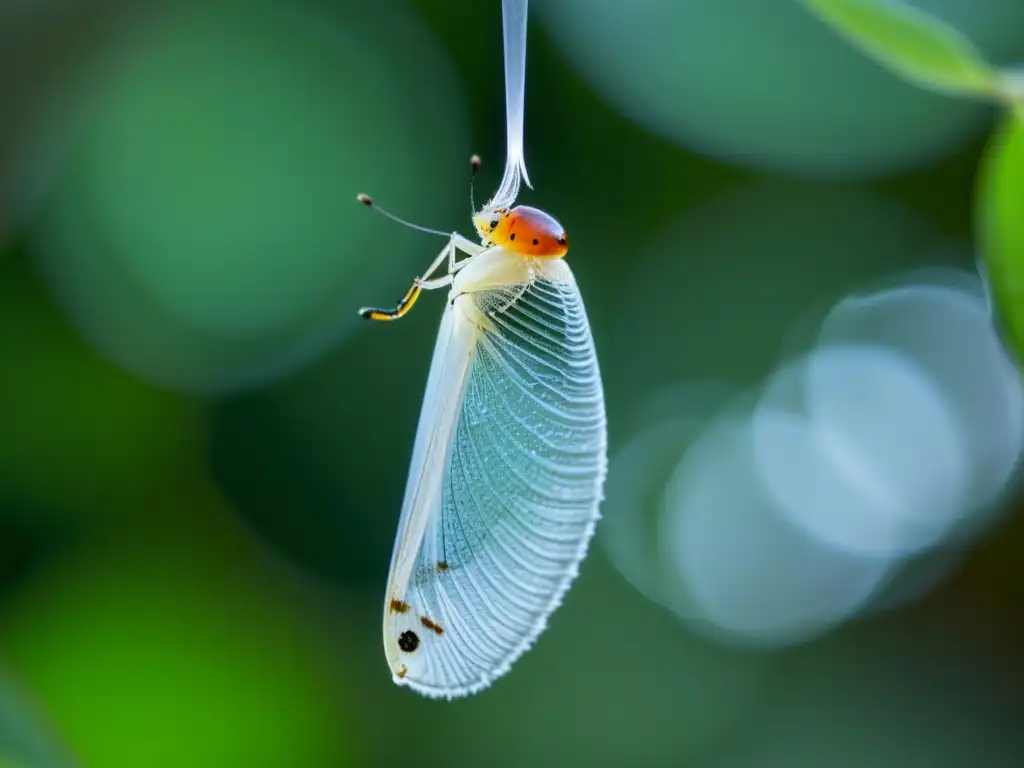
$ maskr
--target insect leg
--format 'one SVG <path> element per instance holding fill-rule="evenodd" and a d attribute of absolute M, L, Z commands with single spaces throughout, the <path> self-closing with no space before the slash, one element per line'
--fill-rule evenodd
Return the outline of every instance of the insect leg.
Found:
<path fill-rule="evenodd" d="M 452 237 L 452 241 L 456 249 L 470 256 L 474 256 L 478 255 L 490 247 L 472 241 L 454 232 Z"/>
<path fill-rule="evenodd" d="M 449 274 L 453 274 L 459 271 L 469 263 L 477 256 L 487 250 L 487 247 L 473 242 L 457 234 L 453 234 L 452 239 L 452 243 L 453 247 L 451 251 L 448 266 L 448 270 Z M 462 262 L 456 262 L 457 251 L 467 254 L 469 258 L 464 259 Z"/>
<path fill-rule="evenodd" d="M 390 321 L 402 317 L 409 312 L 423 290 L 429 290 L 446 285 L 450 282 L 450 276 L 446 276 L 432 280 L 427 279 L 447 258 L 450 264 L 453 260 L 456 247 L 454 236 L 430 265 L 421 278 L 415 279 L 409 289 L 393 309 L 383 309 L 368 307 L 361 308 L 358 313 L 366 319 Z"/>
<path fill-rule="evenodd" d="M 455 275 L 450 274 L 429 280 L 418 279 L 414 284 L 419 286 L 422 290 L 432 290 L 450 285 L 453 281 Z"/>

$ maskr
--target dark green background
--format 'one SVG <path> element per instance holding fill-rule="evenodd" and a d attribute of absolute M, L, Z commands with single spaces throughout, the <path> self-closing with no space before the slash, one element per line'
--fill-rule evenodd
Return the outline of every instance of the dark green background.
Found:
<path fill-rule="evenodd" d="M 399 229 L 355 204 L 361 190 L 417 223 L 470 235 L 467 158 L 483 155 L 477 199 L 496 187 L 505 153 L 500 3 L 496 1 L 214 3 L 194 9 L 110 2 L 0 4 L 0 766 L 82 766 L 599 765 L 674 766 L 1012 766 L 1024 763 L 1020 709 L 1024 526 L 1012 513 L 974 545 L 949 579 L 913 605 L 856 622 L 803 646 L 753 652 L 713 643 L 631 589 L 596 544 L 573 590 L 534 649 L 484 695 L 449 704 L 424 700 L 391 684 L 380 645 L 379 612 L 412 441 L 442 297 L 429 294 L 400 324 L 360 325 L 354 309 L 395 299 L 442 245 L 439 239 Z M 972 191 L 995 111 L 913 91 L 852 51 L 786 2 L 775 17 L 760 1 L 631 2 L 535 0 L 531 9 L 525 152 L 535 189 L 522 198 L 556 215 L 572 237 L 569 259 L 588 307 L 605 379 L 612 453 L 628 438 L 633 414 L 665 386 L 711 378 L 744 390 L 772 372 L 793 328 L 850 291 L 917 265 L 975 268 Z M 950 0 L 926 5 L 964 27 L 1001 63 L 1024 57 L 1016 0 Z"/>

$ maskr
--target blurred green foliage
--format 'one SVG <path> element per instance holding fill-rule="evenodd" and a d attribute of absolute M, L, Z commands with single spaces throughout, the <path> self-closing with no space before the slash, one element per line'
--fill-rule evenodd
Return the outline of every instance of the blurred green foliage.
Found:
<path fill-rule="evenodd" d="M 914 7 L 889 0 L 805 0 L 806 4 L 847 38 L 899 74 L 927 88 L 975 96 L 995 96 L 998 89 L 998 74 L 987 63 L 971 42 L 956 29 Z"/>
<path fill-rule="evenodd" d="M 865 56 L 814 17 L 802 3 L 766 3 L 761 0 L 642 0 L 636 3 L 594 2 L 587 0 L 535 0 L 536 12 L 564 55 L 601 96 L 637 122 L 669 140 L 742 168 L 823 179 L 876 178 L 928 164 L 981 131 L 990 108 L 929 93 L 898 78 Z M 1005 65 L 1024 58 L 1024 46 L 1018 32 L 1024 22 L 1024 6 L 1011 0 L 919 0 L 914 4 L 965 34 L 991 62 Z"/>
<path fill-rule="evenodd" d="M 202 541 L 177 540 L 173 536 L 139 550 L 122 544 L 97 547 L 46 569 L 5 613 L 0 640 L 1 652 L 28 678 L 86 765 L 124 766 L 237 765 L 329 765 L 353 758 L 353 742 L 346 734 L 346 712 L 352 705 L 323 671 L 331 666 L 332 652 L 282 591 L 280 582 L 246 565 L 246 557 L 224 557 L 232 548 L 225 538 L 208 536 Z"/>
<path fill-rule="evenodd" d="M 268 4 L 245 7 L 187 5 L 156 17 L 134 13 L 106 40 L 113 52 L 99 57 L 76 78 L 77 98 L 64 111 L 81 126 L 54 181 L 54 194 L 40 208 L 35 225 L 42 268 L 60 303 L 96 347 L 133 373 L 163 386 L 201 392 L 222 392 L 278 379 L 352 332 L 358 320 L 350 308 L 391 283 L 382 279 L 380 222 L 353 203 L 352 185 L 367 185 L 400 211 L 417 205 L 432 220 L 453 209 L 453 203 L 429 193 L 438 184 L 461 182 L 466 150 L 464 109 L 443 56 L 412 17 L 397 12 L 388 19 L 357 9 L 293 9 Z M 390 268 L 415 269 L 413 233 L 392 231 Z M 430 90 L 403 88 L 400 54 L 430 70 L 433 82 Z"/>
<path fill-rule="evenodd" d="M 1024 204 L 1021 199 L 1024 192 L 1024 122 L 1011 112 L 1005 118 L 986 151 L 979 178 L 977 212 L 980 245 L 1002 321 L 1010 339 L 1019 355 L 1024 355 Z"/>
<path fill-rule="evenodd" d="M 1019 68 L 1012 64 L 1001 72 L 994 69 L 961 31 L 912 6 L 889 0 L 805 0 L 805 4 L 846 38 L 899 75 L 927 89 L 1006 102 L 1011 107 L 983 157 L 976 206 L 979 244 L 999 309 L 1018 353 L 1024 352 L 1021 337 L 1021 260 L 1024 256 L 1024 229 L 1019 192 L 1024 188 L 1024 141 L 1019 104 Z"/>
<path fill-rule="evenodd" d="M 152 494 L 168 488 L 196 465 L 195 452 L 201 449 L 201 422 L 193 404 L 167 391 L 158 390 L 101 359 L 68 327 L 21 258 L 13 257 L 0 264 L 0 301 L 7 324 L 20 330 L 0 335 L 0 356 L 16 363 L 0 367 L 0 389 L 3 393 L 4 439 L 0 441 L 0 499 L 30 506 L 20 520 L 24 525 L 71 525 L 109 521 L 141 504 Z"/>

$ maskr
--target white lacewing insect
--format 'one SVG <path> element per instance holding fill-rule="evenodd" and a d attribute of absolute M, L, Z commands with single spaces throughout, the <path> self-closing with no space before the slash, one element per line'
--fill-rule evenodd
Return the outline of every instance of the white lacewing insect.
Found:
<path fill-rule="evenodd" d="M 383 621 L 384 650 L 395 681 L 427 696 L 451 698 L 477 693 L 505 673 L 541 633 L 575 577 L 595 529 L 606 469 L 606 426 L 603 391 L 590 328 L 576 282 L 564 258 L 569 246 L 567 235 L 555 219 L 538 209 L 514 204 L 524 172 L 522 130 L 526 3 L 522 0 L 504 0 L 504 11 L 509 150 L 504 178 L 494 198 L 473 217 L 480 244 L 451 233 L 445 248 L 393 309 L 360 309 L 368 319 L 393 320 L 406 315 L 424 290 L 449 288 L 428 378 L 388 579 Z M 360 201 L 375 208 L 370 197 L 360 194 Z M 444 264 L 444 274 L 431 277 Z"/>

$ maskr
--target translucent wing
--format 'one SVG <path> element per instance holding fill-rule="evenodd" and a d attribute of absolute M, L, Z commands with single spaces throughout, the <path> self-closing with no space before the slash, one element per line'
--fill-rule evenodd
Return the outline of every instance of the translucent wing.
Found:
<path fill-rule="evenodd" d="M 388 582 L 388 603 L 385 607 L 384 627 L 385 645 L 393 669 L 397 670 L 392 657 L 394 647 L 390 617 L 395 613 L 392 599 L 405 589 L 426 528 L 432 516 L 437 516 L 446 462 L 446 446 L 450 444 L 460 407 L 468 370 L 478 333 L 459 320 L 448 305 L 445 310 L 439 329 L 420 417 L 392 559 Z"/>
<path fill-rule="evenodd" d="M 472 295 L 472 300 L 490 322 L 476 333 L 447 450 L 436 512 L 430 513 L 406 588 L 385 620 L 385 635 L 397 680 L 427 695 L 452 697 L 476 692 L 504 673 L 542 631 L 577 572 L 597 520 L 606 464 L 606 430 L 602 387 L 588 322 L 574 279 L 564 261 L 544 262 L 532 281 Z"/>
<path fill-rule="evenodd" d="M 531 187 L 526 167 L 523 147 L 527 22 L 528 0 L 502 0 L 503 20 L 507 149 L 505 170 L 498 190 L 487 206 L 495 208 L 510 206 L 518 195 L 521 180 Z"/>

